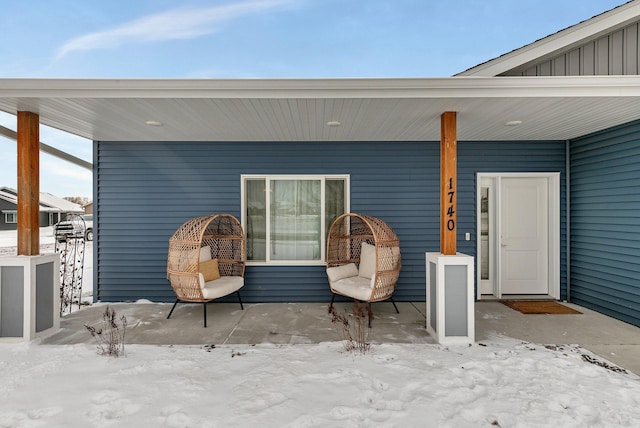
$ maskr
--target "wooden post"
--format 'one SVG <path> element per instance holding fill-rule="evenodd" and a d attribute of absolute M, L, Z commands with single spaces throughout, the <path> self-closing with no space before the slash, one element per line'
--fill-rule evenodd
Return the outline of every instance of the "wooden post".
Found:
<path fill-rule="evenodd" d="M 17 117 L 17 197 L 18 201 L 17 214 L 17 249 L 18 255 L 38 255 L 40 246 L 39 239 L 39 123 L 39 115 L 31 112 L 19 111 Z"/>
<path fill-rule="evenodd" d="M 441 180 L 440 191 L 440 216 L 441 220 L 440 227 L 440 252 L 445 255 L 456 255 L 456 241 L 457 219 L 456 215 L 457 207 L 457 145 L 456 122 L 456 112 L 444 112 L 441 116 L 441 135 L 440 158 Z"/>

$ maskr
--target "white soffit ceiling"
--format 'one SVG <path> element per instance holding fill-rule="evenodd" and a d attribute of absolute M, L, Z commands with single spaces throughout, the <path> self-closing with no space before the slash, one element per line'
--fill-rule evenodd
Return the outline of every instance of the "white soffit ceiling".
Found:
<path fill-rule="evenodd" d="M 578 77 L 464 77 L 421 79 L 307 79 L 199 80 L 150 79 L 140 80 L 104 79 L 0 79 L 0 110 L 14 114 L 18 111 L 38 112 L 42 124 L 93 140 L 110 141 L 434 141 L 440 140 L 440 115 L 446 111 L 457 111 L 457 140 L 567 140 L 640 118 L 640 76 L 583 76 Z M 506 126 L 509 121 L 523 121 L 519 126 Z M 161 122 L 163 126 L 148 126 L 147 121 Z M 327 126 L 330 121 L 341 122 L 339 127 Z"/>

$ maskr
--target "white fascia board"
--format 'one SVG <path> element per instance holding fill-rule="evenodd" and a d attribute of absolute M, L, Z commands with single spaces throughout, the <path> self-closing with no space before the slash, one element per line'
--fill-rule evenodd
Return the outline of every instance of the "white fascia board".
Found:
<path fill-rule="evenodd" d="M 353 99 L 401 98 L 414 99 L 545 97 L 588 97 L 617 96 L 621 97 L 640 96 L 640 76 L 628 75 L 624 76 L 556 76 L 516 77 L 457 77 L 435 78 L 369 79 L 281 79 L 247 80 L 238 79 L 216 80 L 127 80 L 59 79 L 0 79 L 0 104 L 13 105 L 16 110 L 7 113 L 15 113 L 19 109 L 20 99 L 92 99 L 98 101 L 102 99 L 202 99 L 210 98 L 233 99 Z"/>
<path fill-rule="evenodd" d="M 517 68 L 534 61 L 540 61 L 560 51 L 569 49 L 597 38 L 602 35 L 623 27 L 637 20 L 640 16 L 640 1 L 636 0 L 622 5 L 602 14 L 553 34 L 482 64 L 476 66 L 455 75 L 458 76 L 496 76 L 507 71 Z"/>
<path fill-rule="evenodd" d="M 0 199 L 4 200 L 5 201 L 16 205 L 16 210 L 17 208 L 17 199 L 9 197 L 8 197 L 5 195 L 0 195 Z"/>
<path fill-rule="evenodd" d="M 13 197 L 11 196 L 13 195 L 9 195 L 2 193 L 0 193 L 0 199 L 10 203 L 16 204 L 17 207 L 17 199 Z"/>

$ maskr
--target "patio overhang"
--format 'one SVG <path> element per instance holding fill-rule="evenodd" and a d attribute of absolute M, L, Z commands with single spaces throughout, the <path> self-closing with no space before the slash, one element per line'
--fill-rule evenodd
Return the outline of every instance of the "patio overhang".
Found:
<path fill-rule="evenodd" d="M 317 141 L 335 142 L 348 141 L 441 141 L 442 157 L 441 185 L 448 183 L 455 195 L 456 141 L 530 141 L 567 140 L 621 124 L 640 119 L 640 76 L 581 76 L 577 77 L 465 77 L 410 79 L 141 79 L 0 79 L 0 110 L 16 115 L 34 117 L 39 123 L 95 141 L 220 141 L 255 142 L 288 141 L 296 142 Z M 19 168 L 19 186 L 27 188 L 37 181 L 28 164 L 39 148 L 36 133 L 32 132 L 23 148 L 28 157 Z M 446 218 L 447 207 L 442 198 L 441 215 L 442 252 L 455 254 L 455 219 Z M 32 241 L 34 233 L 26 222 L 18 221 L 18 230 L 25 234 L 25 241 Z M 456 210 L 455 197 L 449 205 L 449 213 Z M 38 207 L 25 208 L 33 217 Z M 444 229 L 445 220 L 454 222 L 452 227 Z M 32 248 L 21 254 L 38 253 Z M 20 148 L 21 132 L 18 128 L 18 143 Z"/>
<path fill-rule="evenodd" d="M 640 76 L 581 76 L 577 77 L 472 77 L 397 79 L 35 79 L 0 79 L 0 110 L 13 114 L 23 110 L 38 114 L 42 124 L 93 140 L 106 141 L 387 141 L 438 141 L 440 137 L 440 115 L 446 111 L 457 111 L 457 136 L 459 141 L 536 140 L 567 140 L 640 118 Z"/>

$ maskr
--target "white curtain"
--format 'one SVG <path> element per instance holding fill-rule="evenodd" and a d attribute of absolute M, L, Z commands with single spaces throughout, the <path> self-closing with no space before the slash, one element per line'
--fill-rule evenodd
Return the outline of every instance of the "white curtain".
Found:
<path fill-rule="evenodd" d="M 320 260 L 320 235 L 321 225 L 321 180 L 279 180 L 271 182 L 271 190 L 270 221 L 271 225 L 270 236 L 270 260 Z"/>
<path fill-rule="evenodd" d="M 342 179 L 325 179 L 325 234 L 324 239 L 326 240 L 331 226 L 337 217 L 345 213 L 345 181 Z"/>
<path fill-rule="evenodd" d="M 247 179 L 245 187 L 246 209 L 247 260 L 266 261 L 268 252 L 270 260 L 295 261 L 321 260 L 321 242 L 326 239 L 329 227 L 337 217 L 345 212 L 345 179 L 325 179 L 325 205 L 323 210 L 321 196 L 322 179 L 272 180 L 261 178 Z M 324 215 L 325 225 L 324 233 L 322 233 L 322 221 Z M 267 214 L 269 221 L 269 230 L 267 230 Z M 269 248 L 267 249 L 267 235 L 269 239 Z M 267 189 L 269 189 L 269 198 L 267 198 Z"/>
<path fill-rule="evenodd" d="M 247 260 L 266 261 L 266 187 L 264 179 L 250 179 L 246 181 L 246 221 L 245 230 L 247 245 Z"/>

